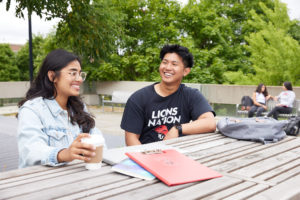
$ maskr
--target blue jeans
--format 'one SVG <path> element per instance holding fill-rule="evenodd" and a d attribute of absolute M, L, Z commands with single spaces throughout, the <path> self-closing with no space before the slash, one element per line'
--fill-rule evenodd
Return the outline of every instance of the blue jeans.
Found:
<path fill-rule="evenodd" d="M 273 118 L 277 120 L 278 119 L 278 115 L 281 113 L 288 114 L 292 112 L 292 108 L 290 107 L 277 106 L 270 111 L 272 112 L 269 112 L 267 116 L 269 117 L 273 115 Z"/>
<path fill-rule="evenodd" d="M 248 117 L 253 117 L 255 112 L 256 112 L 256 116 L 259 117 L 263 115 L 261 114 L 265 111 L 266 111 L 263 107 L 255 105 L 253 105 L 250 109 L 248 113 Z"/>

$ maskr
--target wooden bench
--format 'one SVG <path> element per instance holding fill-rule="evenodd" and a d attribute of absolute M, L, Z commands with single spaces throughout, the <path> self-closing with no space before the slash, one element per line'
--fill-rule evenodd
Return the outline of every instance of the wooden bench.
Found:
<path fill-rule="evenodd" d="M 132 94 L 132 92 L 124 91 L 113 91 L 112 95 L 111 96 L 111 100 L 106 100 L 104 96 L 102 96 L 102 108 L 104 112 L 104 105 L 107 103 L 111 104 L 112 108 L 112 111 L 114 111 L 114 105 L 119 104 L 125 105 L 128 99 Z"/>
<path fill-rule="evenodd" d="M 279 114 L 279 117 L 286 118 L 288 118 L 294 116 L 298 116 L 300 112 L 300 100 L 295 100 L 293 105 L 293 109 L 291 113 L 289 114 Z M 266 116 L 276 105 L 278 103 L 273 100 L 269 100 L 268 102 L 267 100 L 267 106 L 268 110 L 262 113 L 262 114 Z M 248 111 L 246 110 L 241 110 L 241 104 L 236 104 L 236 114 L 237 116 L 242 115 L 248 116 Z"/>

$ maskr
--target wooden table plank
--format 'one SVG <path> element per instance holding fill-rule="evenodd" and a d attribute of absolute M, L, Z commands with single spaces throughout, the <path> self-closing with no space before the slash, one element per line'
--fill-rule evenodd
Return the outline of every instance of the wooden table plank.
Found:
<path fill-rule="evenodd" d="M 37 173 L 29 173 L 22 176 L 20 175 L 15 177 L 15 176 L 9 179 L 4 179 L 0 181 L 0 189 L 4 187 L 6 187 L 10 184 L 12 185 L 10 186 L 16 185 L 27 184 L 27 183 L 36 181 L 48 178 L 64 175 L 64 174 L 77 173 L 77 172 L 85 170 L 84 165 L 82 164 L 80 165 L 74 165 L 66 167 L 67 166 L 59 167 L 49 167 L 41 166 L 44 168 L 49 170 L 40 170 L 38 167 L 37 170 L 38 170 Z"/>
<path fill-rule="evenodd" d="M 300 199 L 300 192 L 299 188 L 300 178 L 300 174 L 296 176 L 287 181 L 281 183 L 269 189 L 257 194 L 250 198 L 248 199 L 251 200 L 268 200 L 272 199 L 289 200 L 294 199 L 292 200 Z"/>
<path fill-rule="evenodd" d="M 283 152 L 278 155 L 275 157 L 271 157 L 263 160 L 259 162 L 257 162 L 247 166 L 231 172 L 231 173 L 238 174 L 246 176 L 253 177 L 264 173 L 277 167 L 295 160 L 298 159 L 300 159 L 300 147 L 297 148 L 292 151 Z"/>
<path fill-rule="evenodd" d="M 90 171 L 88 170 L 82 171 L 81 173 L 75 174 L 68 174 L 63 176 L 59 176 L 51 178 L 40 180 L 35 182 L 31 182 L 26 184 L 21 185 L 17 185 L 17 186 L 4 189 L 1 189 L 0 192 L 2 198 L 8 198 L 16 196 L 34 192 L 41 191 L 41 190 L 53 187 L 58 187 L 71 183 L 76 183 L 79 181 L 95 177 L 95 176 L 99 176 L 104 175 L 111 172 L 111 171 L 110 167 L 105 167 L 98 170 L 94 170 Z"/>
<path fill-rule="evenodd" d="M 172 199 L 199 199 L 223 190 L 227 188 L 231 187 L 240 183 L 242 183 L 242 180 L 224 176 L 224 177 L 214 179 L 202 182 L 180 190 L 177 190 L 171 193 L 155 198 L 153 198 L 157 200 Z"/>
<path fill-rule="evenodd" d="M 217 134 L 215 133 L 205 133 L 201 134 L 189 135 L 187 136 L 175 138 L 168 140 L 164 141 L 164 143 L 168 145 L 173 145 L 171 146 L 176 145 L 174 146 L 184 144 L 185 142 L 190 143 L 188 142 L 199 138 L 204 138 L 202 139 L 209 138 L 207 139 L 214 137 L 216 137 Z"/>
<path fill-rule="evenodd" d="M 35 173 L 39 171 L 47 171 L 52 169 L 50 168 L 48 169 L 44 166 L 32 166 L 34 167 L 30 167 L 22 169 L 18 169 L 11 171 L 4 172 L 0 173 L 0 181 L 7 179 L 10 179 L 14 177 L 18 177 L 23 175 Z"/>
<path fill-rule="evenodd" d="M 216 134 L 213 135 L 209 137 L 206 137 L 196 138 L 192 140 L 187 140 L 183 142 L 181 142 L 178 144 L 175 145 L 180 148 L 188 147 L 189 146 L 200 145 L 205 144 L 205 143 L 219 140 L 223 140 L 224 138 L 224 136 Z M 175 144 L 171 145 L 174 146 Z M 229 138 L 228 138 L 226 139 L 231 139 Z"/>
<path fill-rule="evenodd" d="M 277 184 L 271 183 L 271 182 L 258 179 L 249 177 L 247 176 L 242 175 L 238 175 L 231 173 L 222 172 L 222 174 L 227 176 L 230 177 L 241 179 L 245 181 L 252 182 L 256 184 L 267 185 L 265 186 L 271 187 Z"/>
<path fill-rule="evenodd" d="M 286 173 L 281 173 L 281 174 L 268 180 L 268 182 L 270 182 L 276 184 L 280 183 L 287 180 L 287 179 L 294 178 L 292 177 L 296 176 L 300 174 L 300 165 L 298 165 L 298 166 L 285 172 Z M 300 185 L 299 186 L 300 188 Z"/>
<path fill-rule="evenodd" d="M 220 191 L 212 194 L 212 195 L 207 196 L 204 198 L 201 199 L 203 200 L 221 200 L 227 197 L 232 196 L 232 195 L 243 191 L 256 185 L 256 183 L 252 182 L 247 182 L 247 181 L 233 186 Z"/>
<path fill-rule="evenodd" d="M 241 192 L 234 194 L 222 200 L 242 200 L 247 199 L 257 193 L 265 190 L 268 189 L 268 186 L 259 184 L 257 185 L 256 185 L 252 187 L 246 189 Z"/>
<path fill-rule="evenodd" d="M 70 195 L 65 195 L 64 193 L 63 197 L 57 198 L 55 199 L 58 200 L 67 200 L 85 198 L 90 198 L 88 197 L 94 198 L 95 196 L 93 195 L 102 194 L 107 194 L 107 196 L 111 196 L 110 195 L 106 193 L 111 192 L 111 194 L 116 194 L 114 193 L 125 191 L 123 188 L 127 187 L 129 185 L 137 185 L 139 184 L 143 186 L 148 184 L 152 184 L 153 182 L 144 181 L 144 180 L 137 178 L 130 178 L 129 180 L 127 176 L 127 179 L 109 184 L 94 188 L 89 188 L 83 191 L 79 192 L 77 191 Z M 143 182 L 147 182 L 146 184 Z"/>
<path fill-rule="evenodd" d="M 28 199 L 32 200 L 47 199 L 52 199 L 57 198 L 68 195 L 72 195 L 72 194 L 80 192 L 84 192 L 94 188 L 102 187 L 104 185 L 111 184 L 109 185 L 114 185 L 118 184 L 119 181 L 127 180 L 130 178 L 116 173 L 110 173 L 112 174 L 108 174 L 101 176 L 89 177 L 85 179 L 81 179 L 75 182 L 70 183 L 61 185 L 58 187 L 51 187 L 43 189 L 38 191 L 32 192 L 14 197 L 15 200 L 19 200 Z M 108 189 L 107 186 L 106 189 Z"/>
<path fill-rule="evenodd" d="M 240 142 L 235 142 L 216 147 L 195 152 L 188 153 L 188 156 L 196 160 L 201 160 L 201 162 L 207 162 L 215 160 L 218 162 L 218 160 L 227 156 L 230 156 L 234 154 L 239 153 L 242 151 L 243 151 L 255 148 L 256 147 L 261 145 L 256 143 L 251 143 L 243 141 L 238 141 Z"/>
<path fill-rule="evenodd" d="M 256 179 L 265 180 L 269 180 L 277 177 L 282 175 L 286 177 L 288 177 L 291 175 L 296 175 L 293 173 L 289 173 L 295 169 L 298 169 L 300 165 L 300 159 L 297 159 L 288 163 L 277 167 L 262 174 L 255 177 Z M 274 181 L 277 183 L 281 182 L 279 179 L 278 181 Z M 300 168 L 299 170 L 298 172 L 300 172 Z M 297 171 L 297 170 L 295 171 L 296 173 Z"/>
<path fill-rule="evenodd" d="M 179 147 L 182 149 L 186 150 L 188 153 L 189 154 L 193 152 L 195 152 L 203 150 L 217 147 L 221 145 L 231 144 L 236 142 L 237 141 L 229 138 L 224 138 L 220 140 L 217 140 L 207 141 L 201 145 L 195 144 L 189 146 Z"/>
<path fill-rule="evenodd" d="M 0 173 L 0 181 L 6 179 L 10 179 L 14 177 L 18 177 L 26 175 L 35 174 L 36 174 L 39 172 L 46 172 L 46 173 L 52 170 L 56 170 L 58 168 L 62 168 L 60 169 L 66 168 L 63 170 L 66 170 L 70 168 L 70 166 L 81 164 L 82 164 L 82 161 L 76 161 L 78 160 L 71 162 L 64 166 L 56 167 L 51 167 L 39 165 L 35 166 L 27 167 L 28 168 L 17 169 L 12 171 L 8 171 L 6 172 Z"/>
<path fill-rule="evenodd" d="M 117 194 L 119 195 L 113 194 L 115 195 L 108 198 L 106 198 L 104 199 L 110 200 L 114 200 L 133 199 L 145 200 L 148 199 L 154 199 L 156 196 L 168 193 L 173 193 L 171 192 L 177 191 L 181 189 L 189 187 L 195 184 L 196 183 L 183 184 L 175 186 L 172 186 L 170 187 L 161 182 L 159 182 L 157 183 L 138 188 L 134 190 L 129 190 L 125 193 Z"/>
<path fill-rule="evenodd" d="M 42 181 L 46 179 L 51 179 L 56 177 L 60 177 L 64 175 L 74 174 L 78 173 L 82 171 L 85 171 L 85 169 L 81 167 L 82 168 L 78 168 L 71 170 L 60 171 L 53 173 L 49 173 L 36 176 L 33 177 L 31 174 L 30 178 L 26 178 L 22 177 L 22 180 L 17 180 L 19 181 L 13 180 L 9 180 L 9 183 L 4 183 L 0 185 L 0 192 L 2 188 L 3 189 L 7 188 L 14 187 L 26 184 L 33 183 L 40 181 Z"/>
<path fill-rule="evenodd" d="M 213 165 L 211 162 L 203 163 L 207 166 L 211 167 L 216 170 L 222 172 L 222 171 L 227 172 L 229 172 L 234 171 L 247 166 L 254 163 L 262 161 L 273 156 L 277 156 L 283 152 L 290 150 L 298 146 L 299 144 L 299 140 L 290 140 L 292 141 L 276 144 L 266 145 L 262 145 L 265 147 L 263 148 L 258 147 L 253 150 L 254 151 L 248 150 L 250 151 L 244 151 L 239 154 L 236 154 L 229 156 L 220 159 L 220 162 L 215 163 L 214 161 Z"/>
<path fill-rule="evenodd" d="M 138 192 L 140 188 L 142 188 L 152 185 L 161 184 L 156 178 L 155 180 L 149 181 L 141 181 L 126 185 L 120 188 L 115 188 L 111 190 L 109 190 L 92 195 L 89 196 L 84 198 L 79 198 L 81 199 L 88 200 L 101 199 L 105 199 L 118 198 L 123 200 L 124 199 L 134 199 L 132 198 L 127 196 L 126 193 L 126 192 L 130 192 L 134 191 Z M 144 193 L 139 193 L 139 198 L 137 199 L 141 200 L 149 197 Z M 114 196 L 117 195 L 116 197 Z"/>
<path fill-rule="evenodd" d="M 245 141 L 238 141 L 241 142 L 246 142 L 253 145 L 254 146 L 247 146 L 246 149 L 236 149 L 236 151 L 227 153 L 227 155 L 225 151 L 224 154 L 225 155 L 222 155 L 216 159 L 211 160 L 209 159 L 205 160 L 201 160 L 201 162 L 203 162 L 207 164 L 208 166 L 212 166 L 221 164 L 227 161 L 234 160 L 234 159 L 249 155 L 259 151 L 264 151 L 274 146 L 275 145 L 275 146 L 283 144 L 288 143 L 291 141 L 293 141 L 293 138 L 286 138 L 286 139 L 279 142 L 275 144 L 271 144 L 264 145 L 260 143 L 251 142 Z"/>

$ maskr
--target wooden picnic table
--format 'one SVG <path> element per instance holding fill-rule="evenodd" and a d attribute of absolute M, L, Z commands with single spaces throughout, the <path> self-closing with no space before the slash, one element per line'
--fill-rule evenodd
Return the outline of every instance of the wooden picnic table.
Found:
<path fill-rule="evenodd" d="M 112 171 L 110 165 L 104 164 L 102 168 L 98 170 L 89 171 L 85 169 L 84 163 L 77 161 L 62 167 L 55 167 L 37 166 L 0 173 L 0 199 L 120 199 L 215 199 L 257 199 L 261 200 L 268 199 L 300 199 L 300 138 L 289 136 L 277 143 L 264 145 L 259 143 L 238 140 L 229 138 L 217 133 L 209 133 L 182 137 L 166 141 L 165 143 L 188 151 L 186 155 L 211 168 L 221 173 L 224 177 L 169 187 L 157 179 L 150 181 L 134 178 L 121 174 Z"/>

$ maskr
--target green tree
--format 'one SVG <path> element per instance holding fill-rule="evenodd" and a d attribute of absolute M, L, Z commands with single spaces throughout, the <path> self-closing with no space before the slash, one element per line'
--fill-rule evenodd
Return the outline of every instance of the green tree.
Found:
<path fill-rule="evenodd" d="M 160 48 L 167 43 L 178 43 L 180 39 L 180 30 L 177 24 L 177 18 L 180 13 L 180 6 L 177 1 L 167 0 L 127 0 L 129 1 L 114 0 L 113 3 L 125 17 L 122 22 L 124 26 L 124 34 L 119 38 L 118 51 L 110 56 L 109 60 L 98 65 L 97 70 L 92 72 L 91 78 L 99 80 L 128 80 L 151 81 L 159 79 L 158 67 L 160 62 L 159 55 Z"/>
<path fill-rule="evenodd" d="M 254 8 L 258 13 L 262 13 L 262 11 L 258 5 L 259 0 L 247 1 L 225 0 L 201 0 L 203 1 L 190 0 L 188 4 L 183 9 L 179 19 L 181 23 L 183 32 L 192 37 L 194 43 L 194 47 L 198 53 L 196 53 L 195 66 L 194 71 L 201 72 L 202 70 L 207 78 L 198 77 L 199 82 L 208 81 L 204 83 L 225 83 L 227 76 L 224 75 L 226 71 L 236 71 L 240 70 L 244 73 L 254 72 L 248 57 L 250 53 L 243 47 L 246 42 L 244 36 L 255 30 L 254 28 L 249 26 L 247 20 L 251 18 L 249 11 Z M 273 7 L 273 3 L 272 0 L 264 0 L 264 1 L 268 7 Z M 196 73 L 193 77 L 193 81 L 197 80 Z"/>
<path fill-rule="evenodd" d="M 279 2 L 279 0 L 275 0 L 275 9 L 269 9 L 262 2 L 260 6 L 263 10 L 268 20 L 265 19 L 254 11 L 251 12 L 253 18 L 249 23 L 258 31 L 250 34 L 246 39 L 249 43 L 246 48 L 252 53 L 250 59 L 256 71 L 256 76 L 252 79 L 256 83 L 263 82 L 269 85 L 280 85 L 285 81 L 290 81 L 295 85 L 300 85 L 300 48 L 299 43 L 288 34 L 291 24 L 292 24 L 288 16 L 286 5 Z"/>
<path fill-rule="evenodd" d="M 293 38 L 293 39 L 297 40 L 300 45 L 300 21 L 296 20 L 293 20 L 288 32 Z"/>
<path fill-rule="evenodd" d="M 113 52 L 117 51 L 117 40 L 122 32 L 122 23 L 121 25 L 122 15 L 116 11 L 114 4 L 109 0 L 72 0 L 62 1 L 58 0 L 50 1 L 30 1 L 16 0 L 16 16 L 20 17 L 24 17 L 24 10 L 28 9 L 30 13 L 35 13 L 40 17 L 45 16 L 48 21 L 54 18 L 59 18 L 62 20 L 58 23 L 56 36 L 58 42 L 65 47 L 71 49 L 76 53 L 82 55 L 84 59 L 92 61 L 106 59 Z M 11 0 L 7 0 L 6 7 L 8 11 L 10 7 Z"/>
<path fill-rule="evenodd" d="M 121 36 L 123 30 L 121 22 L 124 16 L 119 12 L 116 9 L 115 5 L 109 0 L 102 0 L 86 1 L 83 3 L 80 1 L 74 0 L 70 1 L 71 11 L 61 17 L 64 19 L 58 24 L 57 33 L 57 38 L 59 43 L 71 48 L 76 53 L 80 55 L 88 61 L 95 62 L 109 59 L 109 55 L 117 51 L 118 44 L 118 40 Z"/>
<path fill-rule="evenodd" d="M 17 66 L 19 70 L 20 75 L 19 76 L 21 81 L 28 81 L 29 79 L 29 46 L 28 41 L 18 52 L 16 55 L 15 60 Z M 38 70 L 43 58 L 44 58 L 46 53 L 43 49 L 44 39 L 41 35 L 36 35 L 38 36 L 33 36 L 32 44 L 33 46 L 33 50 L 34 70 L 34 74 L 36 74 Z"/>
<path fill-rule="evenodd" d="M 19 75 L 19 71 L 17 67 L 14 62 L 15 60 L 15 55 L 13 51 L 11 49 L 9 45 L 10 44 L 0 44 L 0 81 L 19 81 L 20 79 Z"/>

